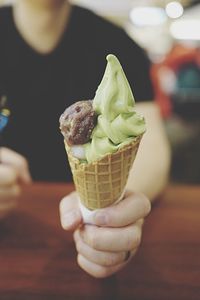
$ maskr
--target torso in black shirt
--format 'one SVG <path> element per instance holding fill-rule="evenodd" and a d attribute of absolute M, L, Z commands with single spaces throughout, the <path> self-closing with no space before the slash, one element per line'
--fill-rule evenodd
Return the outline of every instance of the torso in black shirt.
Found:
<path fill-rule="evenodd" d="M 71 175 L 63 145 L 63 139 L 59 131 L 59 117 L 66 107 L 78 100 L 92 99 L 103 75 L 106 62 L 105 57 L 109 52 L 117 55 L 123 66 L 134 92 L 137 101 L 148 100 L 152 99 L 152 91 L 149 76 L 149 64 L 143 52 L 123 31 L 87 10 L 74 6 L 71 14 L 70 21 L 59 44 L 54 51 L 46 55 L 39 54 L 28 45 L 20 35 L 14 24 L 11 7 L 0 8 L 0 84 L 8 98 L 10 109 L 12 113 L 9 124 L 4 133 L 4 145 L 20 153 L 28 159 L 32 176 L 36 180 L 61 181 L 71 181 Z"/>

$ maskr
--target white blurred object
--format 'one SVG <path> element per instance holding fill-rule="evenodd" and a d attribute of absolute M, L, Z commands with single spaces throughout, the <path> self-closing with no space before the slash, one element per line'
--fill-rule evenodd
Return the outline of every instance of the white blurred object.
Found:
<path fill-rule="evenodd" d="M 173 38 L 178 40 L 184 43 L 190 43 L 194 45 L 199 45 L 200 41 L 200 4 L 198 4 L 193 7 L 188 9 L 184 11 L 184 15 L 182 16 L 180 20 L 174 20 L 171 25 L 169 29 L 171 34 Z"/>
<path fill-rule="evenodd" d="M 101 15 L 108 16 L 120 16 L 120 17 L 124 16 L 128 16 L 131 6 L 133 1 L 131 0 L 70 0 L 72 3 L 77 4 L 90 9 Z"/>
<path fill-rule="evenodd" d="M 174 19 L 178 18 L 182 16 L 184 11 L 183 7 L 181 3 L 176 1 L 171 1 L 173 2 L 169 2 L 166 6 L 166 12 L 169 17 L 173 19 Z"/>
<path fill-rule="evenodd" d="M 76 145 L 71 147 L 72 155 L 77 158 L 80 159 L 86 159 L 85 155 L 85 151 L 83 146 L 81 145 Z"/>
<path fill-rule="evenodd" d="M 162 24 L 167 20 L 167 16 L 164 9 L 160 7 L 157 7 L 145 6 L 143 7 L 133 7 L 133 8 L 130 12 L 130 18 L 133 23 L 134 24 L 138 26 L 156 26 Z"/>
<path fill-rule="evenodd" d="M 161 88 L 165 93 L 169 95 L 175 92 L 176 88 L 176 77 L 175 73 L 169 68 L 164 66 L 161 68 L 160 69 L 158 73 L 158 76 L 160 83 Z"/>
<path fill-rule="evenodd" d="M 166 2 L 162 1 L 148 0 L 134 0 L 132 3 L 132 8 L 129 14 L 129 20 L 126 24 L 126 30 L 131 37 L 141 46 L 146 49 L 151 59 L 155 62 L 161 62 L 168 51 L 170 51 L 172 46 L 172 39 L 169 33 L 168 25 L 169 23 L 169 19 L 167 15 L 165 10 L 165 6 Z"/>
<path fill-rule="evenodd" d="M 148 53 L 151 59 L 155 62 L 161 62 L 164 58 L 166 54 L 167 53 L 171 50 L 173 41 L 170 35 L 169 34 L 169 30 L 167 24 L 163 23 L 158 26 L 137 26 L 135 25 L 131 22 L 127 22 L 125 28 L 130 37 L 134 40 L 142 47 L 147 50 Z"/>
<path fill-rule="evenodd" d="M 172 35 L 175 39 L 182 40 L 187 40 L 200 41 L 200 19 L 191 19 L 183 18 L 185 19 L 175 21 L 171 24 L 170 29 L 170 31 Z"/>

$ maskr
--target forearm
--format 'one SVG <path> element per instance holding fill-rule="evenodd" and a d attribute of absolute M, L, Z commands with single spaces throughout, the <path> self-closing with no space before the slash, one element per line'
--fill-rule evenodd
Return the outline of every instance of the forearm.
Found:
<path fill-rule="evenodd" d="M 162 155 L 158 153 L 158 157 L 153 157 L 150 159 L 151 156 L 149 152 L 149 158 L 142 154 L 146 151 L 142 151 L 143 145 L 141 145 L 141 151 L 136 160 L 130 173 L 130 174 L 127 186 L 128 189 L 144 193 L 152 201 L 162 192 L 168 181 L 169 167 L 170 163 L 169 162 L 170 160 L 166 158 L 166 157 L 162 159 Z"/>
<path fill-rule="evenodd" d="M 127 186 L 128 189 L 137 191 L 146 194 L 152 202 L 159 195 L 166 185 L 168 181 L 168 176 L 169 174 L 171 157 L 169 144 L 163 127 L 158 108 L 152 103 L 144 103 L 138 105 L 138 109 L 145 117 L 147 124 L 147 132 L 145 133 L 140 146 L 137 156 L 130 174 Z"/>

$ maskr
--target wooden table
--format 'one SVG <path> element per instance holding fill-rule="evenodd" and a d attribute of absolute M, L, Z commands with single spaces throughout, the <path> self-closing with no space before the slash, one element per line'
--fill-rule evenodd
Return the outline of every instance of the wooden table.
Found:
<path fill-rule="evenodd" d="M 0 300 L 69 300 L 87 299 L 98 300 L 125 299 L 138 300 L 200 300 L 200 186 L 170 186 L 155 205 L 145 224 L 143 242 L 139 252 L 129 266 L 115 276 L 102 280 L 92 278 L 79 268 L 76 262 L 76 254 L 71 235 L 62 230 L 59 223 L 58 206 L 61 197 L 73 190 L 73 185 L 57 184 L 43 184 L 39 183 L 25 189 L 19 200 L 18 209 L 0 226 Z"/>

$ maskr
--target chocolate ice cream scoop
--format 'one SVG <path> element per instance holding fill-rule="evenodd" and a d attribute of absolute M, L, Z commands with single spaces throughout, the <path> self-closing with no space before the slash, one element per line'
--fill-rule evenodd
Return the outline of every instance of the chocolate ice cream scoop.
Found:
<path fill-rule="evenodd" d="M 97 120 L 97 116 L 93 108 L 92 104 L 92 100 L 88 100 L 84 101 L 79 101 L 67 108 L 61 116 L 60 119 L 60 128 L 65 140 L 69 146 L 75 145 L 79 145 L 87 143 L 90 140 L 91 134 L 93 130 L 96 125 Z"/>

